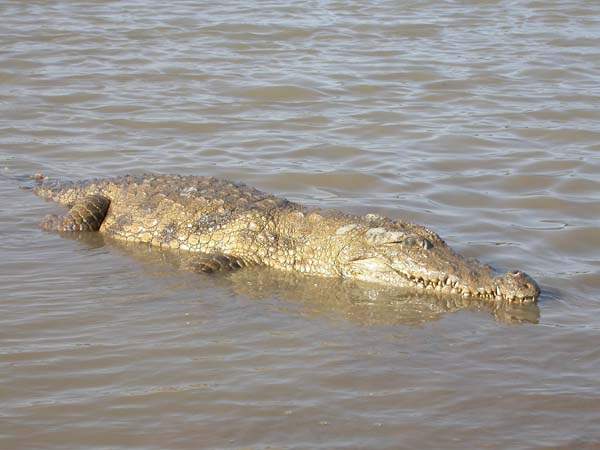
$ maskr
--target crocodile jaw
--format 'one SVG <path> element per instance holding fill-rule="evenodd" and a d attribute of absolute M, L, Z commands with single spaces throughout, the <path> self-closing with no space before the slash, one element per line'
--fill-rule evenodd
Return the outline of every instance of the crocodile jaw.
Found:
<path fill-rule="evenodd" d="M 518 303 L 531 303 L 536 302 L 540 294 L 540 290 L 536 282 L 529 276 L 523 272 L 517 271 L 510 272 L 502 276 L 496 276 L 491 268 L 476 261 L 468 262 L 460 258 L 460 270 L 454 273 L 428 269 L 424 266 L 416 266 L 409 268 L 411 264 L 391 262 L 379 257 L 371 257 L 352 261 L 343 272 L 343 276 L 364 281 L 382 283 L 395 286 L 454 295 L 458 295 L 468 298 L 490 301 L 504 301 Z"/>

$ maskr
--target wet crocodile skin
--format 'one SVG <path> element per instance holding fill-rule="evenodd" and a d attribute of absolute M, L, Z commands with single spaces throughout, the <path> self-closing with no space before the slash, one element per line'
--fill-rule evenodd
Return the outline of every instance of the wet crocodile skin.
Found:
<path fill-rule="evenodd" d="M 79 182 L 42 181 L 34 193 L 72 208 L 65 218 L 47 218 L 42 225 L 45 229 L 96 231 L 99 220 L 97 211 L 110 205 L 99 231 L 115 238 L 162 247 L 214 255 L 210 264 L 199 264 L 200 271 L 213 271 L 223 267 L 263 265 L 278 269 L 318 275 L 349 278 L 447 294 L 494 300 L 535 301 L 539 295 L 539 288 L 529 276 L 517 270 L 498 277 L 489 266 L 464 258 L 452 251 L 438 235 L 425 227 L 401 221 L 395 221 L 375 215 L 357 216 L 332 211 L 312 210 L 245 185 L 212 177 L 145 175 Z"/>

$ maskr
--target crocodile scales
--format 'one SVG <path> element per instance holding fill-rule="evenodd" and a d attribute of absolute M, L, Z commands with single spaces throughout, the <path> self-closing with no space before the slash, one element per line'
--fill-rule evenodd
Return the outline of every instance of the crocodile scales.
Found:
<path fill-rule="evenodd" d="M 37 186 L 34 191 L 37 195 L 57 202 L 71 209 L 63 218 L 53 215 L 44 218 L 41 224 L 43 229 L 61 231 L 98 231 L 114 238 L 197 253 L 194 266 L 200 272 L 237 269 L 253 265 L 323 276 L 348 278 L 414 289 L 492 301 L 537 302 L 540 291 L 535 281 L 524 272 L 514 271 L 498 276 L 490 266 L 457 254 L 434 232 L 416 224 L 393 220 L 376 215 L 356 216 L 333 211 L 311 209 L 242 184 L 212 177 L 165 175 L 142 175 L 76 182 L 63 182 L 36 176 Z"/>

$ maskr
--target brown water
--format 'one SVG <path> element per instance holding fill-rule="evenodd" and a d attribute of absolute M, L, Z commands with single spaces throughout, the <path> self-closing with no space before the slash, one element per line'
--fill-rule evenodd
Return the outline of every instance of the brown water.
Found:
<path fill-rule="evenodd" d="M 0 447 L 4 449 L 335 449 L 599 449 L 600 437 L 600 1 L 335 1 L 277 2 L 39 1 L 5 0 L 0 5 L 0 355 Z M 520 267 L 539 281 L 543 291 L 538 307 L 493 310 L 485 305 L 448 303 L 330 280 L 287 276 L 271 271 L 249 271 L 211 277 L 180 270 L 181 256 L 103 240 L 99 235 L 70 240 L 37 229 L 40 217 L 59 208 L 30 195 L 24 175 L 39 172 L 68 179 L 146 172 L 222 175 L 305 203 L 357 213 L 375 212 L 424 224 L 439 232 L 454 248 L 504 269 Z"/>

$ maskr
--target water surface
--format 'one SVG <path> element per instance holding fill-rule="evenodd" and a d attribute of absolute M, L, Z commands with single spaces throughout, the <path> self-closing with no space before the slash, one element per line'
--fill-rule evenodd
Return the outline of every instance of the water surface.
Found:
<path fill-rule="evenodd" d="M 466 1 L 276 2 L 40 1 L 5 0 L 0 7 L 0 446 L 4 449 L 303 449 L 307 448 L 456 449 L 600 449 L 600 50 L 600 4 L 593 1 Z M 376 213 L 423 224 L 440 233 L 455 249 L 505 270 L 520 267 L 539 281 L 543 291 L 537 307 L 501 308 L 465 302 L 444 302 L 346 283 L 256 270 L 209 277 L 187 271 L 181 255 L 116 243 L 97 236 L 60 237 L 37 228 L 41 216 L 61 209 L 32 196 L 26 175 L 39 172 L 65 180 L 148 172 L 212 175 L 234 179 L 306 204 L 360 214 Z"/>

